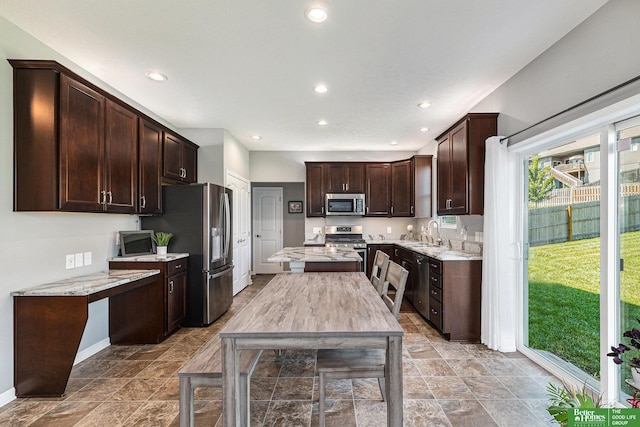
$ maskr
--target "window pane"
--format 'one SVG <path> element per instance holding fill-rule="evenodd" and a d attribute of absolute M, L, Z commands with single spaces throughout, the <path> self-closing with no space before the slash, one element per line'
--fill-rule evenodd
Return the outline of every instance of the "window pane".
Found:
<path fill-rule="evenodd" d="M 538 154 L 529 159 L 529 182 L 528 229 L 529 256 L 527 265 L 528 283 L 527 301 L 528 329 L 525 345 L 584 380 L 590 378 L 599 379 L 599 305 L 600 283 L 599 273 L 600 257 L 600 138 L 599 133 Z"/>
<path fill-rule="evenodd" d="M 635 126 L 618 131 L 618 140 L 629 139 L 626 144 L 618 144 L 626 149 L 619 153 L 619 174 L 618 178 L 619 188 L 619 242 L 621 262 L 620 281 L 620 325 L 621 331 L 629 330 L 634 327 L 640 329 L 637 319 L 640 318 L 640 181 L 639 177 L 640 165 L 640 153 L 637 148 L 640 141 L 640 126 Z M 631 378 L 630 368 L 623 363 L 621 375 L 622 380 Z M 622 381 L 622 391 L 632 395 L 634 390 Z M 622 357 L 627 360 L 630 355 L 628 353 Z M 628 344 L 628 340 L 624 338 L 624 342 Z"/>

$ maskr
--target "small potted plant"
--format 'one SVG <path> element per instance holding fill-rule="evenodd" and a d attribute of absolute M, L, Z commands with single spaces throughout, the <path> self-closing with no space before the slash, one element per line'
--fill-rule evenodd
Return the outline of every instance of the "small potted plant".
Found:
<path fill-rule="evenodd" d="M 628 330 L 623 333 L 623 337 L 629 338 L 629 345 L 621 343 L 616 347 L 611 347 L 611 352 L 606 355 L 613 358 L 614 363 L 619 365 L 626 363 L 631 371 L 633 381 L 635 385 L 640 385 L 640 330 L 636 328 L 632 328 L 631 330 Z M 640 323 L 640 319 L 636 319 L 639 323 Z M 623 354 L 626 354 L 623 360 Z"/>
<path fill-rule="evenodd" d="M 167 254 L 167 247 L 170 240 L 174 235 L 171 233 L 161 232 L 157 232 L 154 236 L 154 240 L 156 244 L 156 250 L 157 254 L 162 255 Z"/>

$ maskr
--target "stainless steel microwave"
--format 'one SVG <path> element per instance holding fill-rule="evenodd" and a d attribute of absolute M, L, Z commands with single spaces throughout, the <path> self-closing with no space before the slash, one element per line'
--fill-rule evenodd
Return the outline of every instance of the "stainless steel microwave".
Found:
<path fill-rule="evenodd" d="M 345 216 L 349 215 L 360 216 L 365 215 L 365 195 L 363 194 L 326 193 L 326 210 L 325 208 L 326 215 Z"/>

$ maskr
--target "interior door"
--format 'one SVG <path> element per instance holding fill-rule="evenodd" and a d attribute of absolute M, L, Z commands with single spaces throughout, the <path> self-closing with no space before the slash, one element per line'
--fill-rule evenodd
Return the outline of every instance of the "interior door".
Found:
<path fill-rule="evenodd" d="M 282 207 L 283 189 L 280 187 L 276 188 L 266 187 L 256 187 L 253 192 L 253 209 L 254 271 L 258 274 L 273 274 L 283 272 L 282 263 L 271 263 L 266 260 L 276 252 L 282 249 L 282 240 L 283 212 Z"/>
<path fill-rule="evenodd" d="M 228 171 L 227 176 L 227 187 L 233 191 L 232 210 L 232 233 L 234 269 L 233 280 L 233 294 L 235 295 L 247 286 L 251 282 L 250 271 L 251 254 L 250 223 L 250 198 L 251 198 L 249 181 Z"/>

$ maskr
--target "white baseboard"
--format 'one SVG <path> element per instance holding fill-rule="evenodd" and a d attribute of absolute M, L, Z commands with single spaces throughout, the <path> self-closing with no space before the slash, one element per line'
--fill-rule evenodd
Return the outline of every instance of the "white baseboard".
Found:
<path fill-rule="evenodd" d="M 102 350 L 110 346 L 110 338 L 105 338 L 105 339 L 77 353 L 74 361 L 74 365 L 75 365 L 81 362 Z"/>
<path fill-rule="evenodd" d="M 0 394 L 0 407 L 1 407 L 7 404 L 16 399 L 15 390 L 13 387 L 8 390 Z"/>

